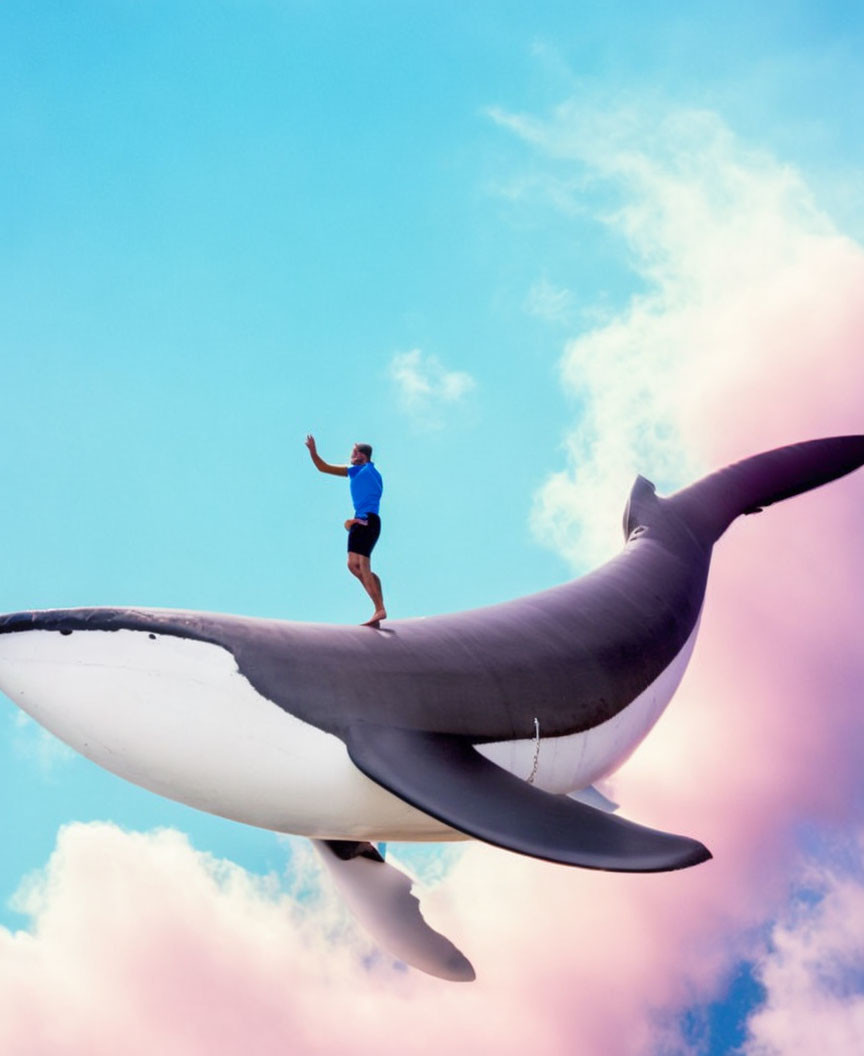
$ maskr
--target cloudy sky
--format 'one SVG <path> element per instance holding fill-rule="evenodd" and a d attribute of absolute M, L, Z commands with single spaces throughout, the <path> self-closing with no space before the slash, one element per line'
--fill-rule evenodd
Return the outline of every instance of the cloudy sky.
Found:
<path fill-rule="evenodd" d="M 370 441 L 387 487 L 377 559 L 391 616 L 416 616 L 492 603 L 560 583 L 616 552 L 625 497 L 637 471 L 667 491 L 735 458 L 799 439 L 864 430 L 864 15 L 854 3 L 457 3 L 288 0 L 7 0 L 0 8 L 0 173 L 2 610 L 127 603 L 356 624 L 369 605 L 344 568 L 345 483 L 314 473 L 302 440 L 312 430 L 326 459 L 344 462 L 354 441 Z M 451 986 L 396 966 L 355 929 L 303 843 L 207 817 L 129 786 L 78 758 L 0 699 L 0 1050 L 18 1056 L 143 1054 L 481 1051 L 600 1054 L 848 1054 L 864 1045 L 864 738 L 862 616 L 864 474 L 737 523 L 717 548 L 700 639 L 680 693 L 649 739 L 609 785 L 627 817 L 703 839 L 715 860 L 680 874 L 630 878 L 570 870 L 475 846 L 391 849 L 424 882 L 426 915 L 472 958 L 479 980 Z"/>

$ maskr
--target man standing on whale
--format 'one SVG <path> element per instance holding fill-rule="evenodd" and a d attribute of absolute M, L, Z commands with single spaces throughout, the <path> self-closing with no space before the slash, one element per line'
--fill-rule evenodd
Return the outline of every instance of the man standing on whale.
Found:
<path fill-rule="evenodd" d="M 376 627 L 386 616 L 380 579 L 371 569 L 371 553 L 379 537 L 381 528 L 379 509 L 383 486 L 382 478 L 371 460 L 372 448 L 369 444 L 355 444 L 350 455 L 350 465 L 330 465 L 318 455 L 315 438 L 309 433 L 305 442 L 315 467 L 322 473 L 348 477 L 355 516 L 344 523 L 348 533 L 348 569 L 363 585 L 375 608 L 372 617 L 363 624 Z"/>

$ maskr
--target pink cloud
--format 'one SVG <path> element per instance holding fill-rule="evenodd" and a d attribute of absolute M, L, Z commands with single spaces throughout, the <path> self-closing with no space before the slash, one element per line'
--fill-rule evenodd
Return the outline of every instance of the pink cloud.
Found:
<path fill-rule="evenodd" d="M 231 865 L 197 854 L 178 833 L 126 834 L 110 826 L 71 826 L 63 831 L 43 881 L 24 898 L 34 920 L 30 934 L 0 933 L 0 1051 L 25 1054 L 192 1053 L 424 1053 L 444 1047 L 466 1052 L 631 1054 L 654 1050 L 661 1035 L 673 1041 L 675 1012 L 716 995 L 734 958 L 758 952 L 752 930 L 780 914 L 797 867 L 796 830 L 803 820 L 834 822 L 857 831 L 861 823 L 862 668 L 860 583 L 864 580 L 864 473 L 735 524 L 717 548 L 700 638 L 689 673 L 667 715 L 613 783 L 626 817 L 701 837 L 716 854 L 712 863 L 682 873 L 640 877 L 580 872 L 472 845 L 423 904 L 431 924 L 451 936 L 476 964 L 478 983 L 459 987 L 395 969 L 347 925 L 328 889 L 312 904 L 299 903 Z M 517 132 L 623 186 L 631 204 L 616 218 L 653 290 L 615 320 L 567 346 L 561 377 L 587 401 L 588 411 L 569 439 L 577 460 L 546 484 L 534 519 L 539 533 L 576 559 L 609 547 L 633 472 L 700 472 L 767 447 L 823 434 L 862 430 L 864 254 L 821 217 L 802 182 L 775 161 L 742 148 L 715 118 L 684 114 L 664 122 L 593 120 L 569 107 L 547 123 L 508 119 Z"/>
<path fill-rule="evenodd" d="M 610 222 L 625 232 L 650 287 L 621 316 L 568 344 L 562 363 L 562 379 L 587 408 L 567 439 L 572 463 L 542 487 L 535 512 L 535 530 L 580 567 L 587 551 L 597 558 L 615 546 L 616 512 L 635 471 L 682 480 L 757 451 L 801 439 L 862 430 L 864 390 L 864 252 L 821 214 L 801 177 L 772 158 L 741 146 L 714 115 L 683 112 L 654 122 L 567 106 L 547 122 L 498 117 L 542 149 L 569 158 L 619 185 L 628 203 Z M 578 879 L 579 904 L 567 913 L 544 892 L 543 906 L 578 936 L 601 919 L 607 922 L 590 984 L 576 986 L 566 1021 L 575 1032 L 591 1022 L 598 1030 L 596 1052 L 633 1052 L 653 1009 L 673 1009 L 713 993 L 734 956 L 747 953 L 749 931 L 780 911 L 797 857 L 795 831 L 805 819 L 859 825 L 864 663 L 860 647 L 864 473 L 734 524 L 716 550 L 702 630 L 689 674 L 667 716 L 615 781 L 614 794 L 631 817 L 701 836 L 717 857 L 701 869 L 628 887 L 602 878 Z M 595 1013 L 597 992 L 615 993 L 626 1013 L 612 1019 Z M 582 980 L 588 959 L 561 974 Z M 619 919 L 633 922 L 623 935 L 613 924 Z"/>

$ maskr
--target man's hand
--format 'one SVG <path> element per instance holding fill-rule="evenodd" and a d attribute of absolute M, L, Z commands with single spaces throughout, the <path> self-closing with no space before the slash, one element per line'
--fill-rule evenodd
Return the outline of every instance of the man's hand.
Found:
<path fill-rule="evenodd" d="M 326 463 L 318 454 L 315 440 L 313 434 L 307 434 L 305 443 L 310 453 L 311 458 L 314 464 L 319 471 L 328 474 L 347 477 L 348 473 L 347 466 L 337 466 Z"/>

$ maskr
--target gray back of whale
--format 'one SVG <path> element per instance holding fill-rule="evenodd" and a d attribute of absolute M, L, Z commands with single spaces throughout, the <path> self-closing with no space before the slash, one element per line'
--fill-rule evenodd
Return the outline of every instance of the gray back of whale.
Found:
<path fill-rule="evenodd" d="M 452 615 L 389 621 L 381 630 L 257 619 L 201 613 L 113 608 L 59 610 L 13 614 L 0 619 L 0 634 L 39 628 L 65 631 L 134 629 L 213 642 L 231 651 L 241 671 L 262 695 L 302 720 L 342 737 L 360 721 L 399 729 L 452 734 L 476 743 L 532 737 L 536 718 L 545 737 L 583 732 L 613 717 L 644 691 L 677 656 L 693 631 L 702 606 L 713 544 L 734 518 L 836 479 L 864 463 L 864 436 L 850 436 L 795 444 L 736 463 L 669 497 L 658 497 L 651 483 L 638 477 L 624 514 L 625 550 L 599 569 L 570 583 L 507 603 Z"/>

